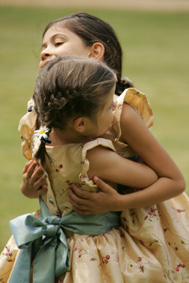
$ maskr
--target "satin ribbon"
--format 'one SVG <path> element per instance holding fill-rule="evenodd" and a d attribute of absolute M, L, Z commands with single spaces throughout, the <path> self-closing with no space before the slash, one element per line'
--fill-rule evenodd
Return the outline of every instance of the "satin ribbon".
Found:
<path fill-rule="evenodd" d="M 19 253 L 9 280 L 9 283 L 30 283 L 30 270 L 32 261 L 34 258 L 33 273 L 33 283 L 54 283 L 55 277 L 57 277 L 69 270 L 69 255 L 66 237 L 63 231 L 63 228 L 75 232 L 73 233 L 95 235 L 103 234 L 109 231 L 113 228 L 118 228 L 120 225 L 120 214 L 116 212 L 112 212 L 86 216 L 73 212 L 62 218 L 56 216 L 52 216 L 44 202 L 40 198 L 40 204 L 41 208 L 40 219 L 36 218 L 33 214 L 26 214 L 18 217 L 10 221 L 10 227 L 17 245 L 20 249 Z"/>
<path fill-rule="evenodd" d="M 17 258 L 12 272 L 9 281 L 11 283 L 30 283 L 30 274 L 31 262 L 35 257 L 33 268 L 33 282 L 38 282 L 43 283 L 50 282 L 54 283 L 55 277 L 57 277 L 65 272 L 69 269 L 69 261 L 68 248 L 67 244 L 66 237 L 62 229 L 63 227 L 63 219 L 56 216 L 49 216 L 45 217 L 42 221 L 34 216 L 33 214 L 28 214 L 17 217 L 10 222 L 10 227 L 18 247 L 21 248 Z"/>

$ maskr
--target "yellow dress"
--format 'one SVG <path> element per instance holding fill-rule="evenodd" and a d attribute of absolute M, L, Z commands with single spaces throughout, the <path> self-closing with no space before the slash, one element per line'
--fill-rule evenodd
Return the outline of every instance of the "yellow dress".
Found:
<path fill-rule="evenodd" d="M 70 255 L 70 270 L 58 278 L 55 282 L 62 283 L 121 283 L 125 282 L 132 283 L 162 283 L 166 282 L 179 283 L 189 283 L 189 229 L 188 224 L 189 215 L 188 198 L 184 193 L 179 196 L 159 204 L 150 207 L 133 209 L 126 210 L 121 213 L 121 219 L 122 225 L 117 229 L 113 229 L 105 234 L 94 236 L 77 234 L 69 231 L 65 231 Z M 119 141 L 121 135 L 120 128 L 120 117 L 124 101 L 134 107 L 139 113 L 148 127 L 152 127 L 153 115 L 145 95 L 134 89 L 129 89 L 118 98 L 117 108 L 115 112 L 115 123 L 111 132 L 108 132 L 106 137 L 109 137 L 112 141 L 100 138 L 85 144 L 72 144 L 56 147 L 48 146 L 47 151 L 53 161 L 46 163 L 46 169 L 48 176 L 48 189 L 47 194 L 42 197 L 44 201 L 53 215 L 57 215 L 64 216 L 72 211 L 72 207 L 67 198 L 67 191 L 70 182 L 77 182 L 86 190 L 94 191 L 97 189 L 93 182 L 87 178 L 87 172 L 90 165 L 86 157 L 88 150 L 100 144 L 101 145 L 117 151 L 125 157 L 131 157 L 135 155 L 127 145 Z M 17 248 L 12 237 L 1 255 L 0 262 L 0 282 L 8 282 L 8 278 L 17 255 Z M 34 143 L 34 152 L 38 145 Z"/>

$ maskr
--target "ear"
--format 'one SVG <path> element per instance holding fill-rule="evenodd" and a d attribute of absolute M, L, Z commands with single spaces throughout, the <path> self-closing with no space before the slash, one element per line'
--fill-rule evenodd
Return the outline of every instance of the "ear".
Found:
<path fill-rule="evenodd" d="M 74 122 L 74 128 L 77 132 L 82 133 L 86 130 L 86 122 L 84 117 L 81 117 L 77 118 Z"/>
<path fill-rule="evenodd" d="M 97 42 L 93 44 L 90 49 L 91 53 L 90 53 L 89 57 L 100 61 L 104 61 L 103 60 L 105 49 L 103 44 L 99 42 Z"/>

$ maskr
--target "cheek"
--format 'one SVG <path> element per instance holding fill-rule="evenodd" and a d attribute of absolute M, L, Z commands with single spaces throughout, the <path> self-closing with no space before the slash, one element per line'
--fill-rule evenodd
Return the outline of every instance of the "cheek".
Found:
<path fill-rule="evenodd" d="M 81 57 L 86 58 L 87 58 L 89 54 L 83 50 L 74 49 L 72 52 L 72 55 Z"/>
<path fill-rule="evenodd" d="M 65 57 L 63 56 L 68 56 L 72 55 L 70 51 L 70 49 L 65 46 L 66 47 L 63 47 L 57 51 L 57 55 L 60 56 Z"/>
<path fill-rule="evenodd" d="M 74 49 L 76 48 L 73 48 L 73 44 L 72 44 L 68 42 L 65 43 L 57 48 L 55 48 L 54 52 L 57 53 L 53 55 L 64 57 L 67 56 L 72 56 L 72 55 L 74 56 L 75 54 Z"/>
<path fill-rule="evenodd" d="M 78 50 L 74 48 L 69 48 L 68 46 L 63 49 L 61 51 L 59 55 L 63 57 L 66 56 L 81 56 L 78 51 Z"/>
<path fill-rule="evenodd" d="M 87 47 L 80 42 L 76 42 L 78 43 L 74 43 L 74 46 L 73 43 L 71 48 L 70 48 L 72 51 L 73 55 L 83 57 L 89 57 L 90 52 L 89 47 Z"/>
<path fill-rule="evenodd" d="M 80 42 L 74 41 L 69 41 L 71 42 L 64 43 L 64 45 L 56 52 L 60 53 L 58 55 L 63 57 L 66 56 L 75 56 L 86 57 L 84 58 L 89 57 L 90 51 L 89 53 L 89 48 L 85 46 Z"/>
<path fill-rule="evenodd" d="M 109 126 L 112 127 L 114 119 L 114 117 L 112 113 L 109 117 Z"/>
<path fill-rule="evenodd" d="M 113 115 L 110 113 L 104 117 L 104 124 L 103 125 L 105 129 L 106 127 L 106 129 L 110 127 L 111 127 L 113 120 Z"/>
<path fill-rule="evenodd" d="M 109 121 L 112 122 L 114 117 L 113 114 L 112 110 L 111 112 L 110 110 L 109 117 Z"/>

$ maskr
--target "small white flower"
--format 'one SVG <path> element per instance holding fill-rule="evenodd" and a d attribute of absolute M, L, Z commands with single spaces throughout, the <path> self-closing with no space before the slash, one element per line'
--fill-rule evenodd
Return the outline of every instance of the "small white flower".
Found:
<path fill-rule="evenodd" d="M 41 127 L 38 131 L 37 129 L 34 133 L 36 135 L 34 136 L 40 139 L 41 140 L 48 140 L 48 137 L 50 130 L 48 127 L 44 126 L 45 127 Z"/>

